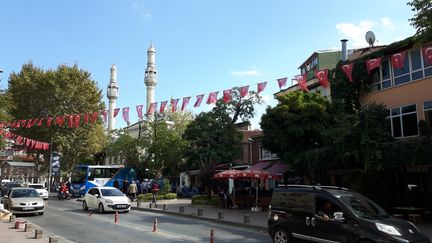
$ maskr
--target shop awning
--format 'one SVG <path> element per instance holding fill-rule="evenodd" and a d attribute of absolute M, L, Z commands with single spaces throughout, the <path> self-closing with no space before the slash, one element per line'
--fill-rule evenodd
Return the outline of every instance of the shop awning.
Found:
<path fill-rule="evenodd" d="M 274 164 L 269 168 L 265 169 L 265 171 L 274 174 L 283 174 L 289 170 L 288 165 L 285 165 L 287 164 L 280 162 L 278 162 Z"/>
<path fill-rule="evenodd" d="M 261 171 L 270 166 L 271 164 L 271 162 L 270 161 L 266 161 L 264 162 L 259 162 L 256 164 L 246 169 L 246 170 L 253 171 Z"/>

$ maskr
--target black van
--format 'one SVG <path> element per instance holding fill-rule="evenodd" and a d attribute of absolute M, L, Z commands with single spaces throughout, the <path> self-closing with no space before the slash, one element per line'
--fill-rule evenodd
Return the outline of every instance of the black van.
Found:
<path fill-rule="evenodd" d="M 390 216 L 379 206 L 369 199 L 360 194 L 345 188 L 326 186 L 289 185 L 276 187 L 272 195 L 271 205 L 269 209 L 268 230 L 275 243 L 297 242 L 301 240 L 316 242 L 334 243 L 338 242 L 351 243 L 359 242 L 364 243 L 398 242 L 402 243 L 431 243 L 430 239 L 422 233 L 415 225 L 410 222 Z"/>

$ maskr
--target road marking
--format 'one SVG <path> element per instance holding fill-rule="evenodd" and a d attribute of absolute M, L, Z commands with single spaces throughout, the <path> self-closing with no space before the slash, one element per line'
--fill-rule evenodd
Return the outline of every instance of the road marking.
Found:
<path fill-rule="evenodd" d="M 152 232 L 153 228 L 154 227 L 142 226 L 138 226 L 135 224 L 122 221 L 122 223 L 120 224 L 113 223 L 113 220 L 102 216 L 97 214 L 92 214 L 89 218 L 97 218 L 97 220 L 103 221 L 109 223 L 123 227 L 130 228 L 132 228 L 140 232 Z M 189 241 L 197 242 L 201 240 L 200 238 L 192 237 L 180 234 L 176 234 L 165 231 L 162 231 L 158 229 L 159 230 L 153 234 L 155 234 L 171 239 L 179 239 Z M 44 207 L 48 207 L 55 210 L 63 211 L 70 210 L 70 208 L 60 208 L 47 205 Z M 74 213 L 80 217 L 84 217 L 88 218 L 89 216 L 86 214 Z"/>

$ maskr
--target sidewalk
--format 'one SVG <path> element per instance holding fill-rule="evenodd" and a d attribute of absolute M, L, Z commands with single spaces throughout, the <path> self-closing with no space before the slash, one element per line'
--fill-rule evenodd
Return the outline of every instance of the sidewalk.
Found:
<path fill-rule="evenodd" d="M 251 210 L 219 208 L 207 205 L 191 205 L 191 199 L 174 199 L 172 200 L 159 200 L 158 203 L 157 208 L 152 207 L 150 209 L 150 202 L 141 202 L 140 207 L 137 207 L 137 202 L 132 202 L 132 209 L 137 210 L 175 215 L 203 220 L 249 228 L 262 231 L 267 232 L 267 224 L 268 212 L 252 212 Z M 202 210 L 202 216 L 198 216 L 198 209 Z M 180 212 L 180 207 L 184 207 L 184 212 Z M 223 218 L 219 219 L 220 213 L 223 213 Z M 167 210 L 163 210 L 164 205 L 168 206 Z M 249 217 L 249 221 L 245 221 L 245 217 Z"/>
<path fill-rule="evenodd" d="M 24 232 L 24 228 L 16 229 L 14 228 L 15 224 L 15 222 L 9 222 L 9 220 L 4 220 L 0 222 L 0 243 L 46 243 L 50 240 L 46 237 L 42 236 L 42 238 L 40 239 L 35 239 L 35 230 L 34 225 L 32 229 L 32 230 L 28 232 Z"/>

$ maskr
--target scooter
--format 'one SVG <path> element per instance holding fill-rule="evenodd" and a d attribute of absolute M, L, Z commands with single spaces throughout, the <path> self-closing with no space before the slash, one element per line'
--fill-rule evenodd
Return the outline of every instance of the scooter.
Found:
<path fill-rule="evenodd" d="M 67 189 L 63 191 L 60 189 L 59 188 L 58 195 L 58 199 L 60 200 L 65 199 L 70 200 L 71 196 L 71 194 L 70 194 L 68 189 Z"/>

